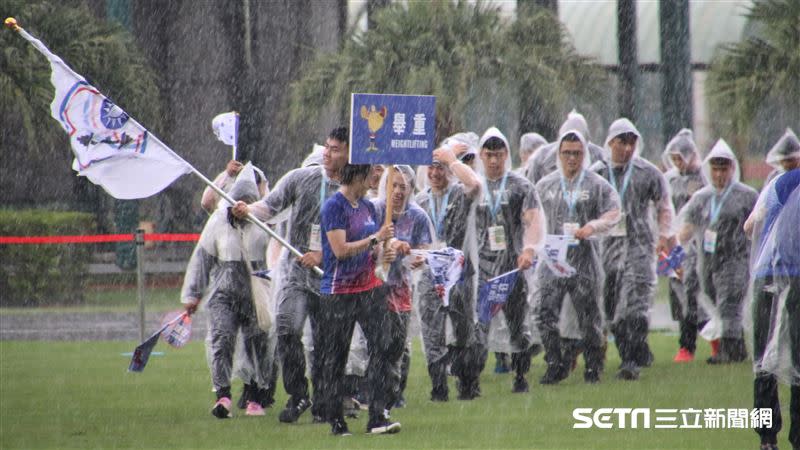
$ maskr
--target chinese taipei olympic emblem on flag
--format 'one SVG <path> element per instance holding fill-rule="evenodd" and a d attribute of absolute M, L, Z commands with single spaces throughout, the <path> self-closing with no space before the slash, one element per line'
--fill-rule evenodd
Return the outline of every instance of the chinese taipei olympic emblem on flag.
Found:
<path fill-rule="evenodd" d="M 431 164 L 435 137 L 435 97 L 419 95 L 371 94 L 354 93 L 351 97 L 351 121 L 350 164 L 394 164 L 427 165 Z"/>
<path fill-rule="evenodd" d="M 94 183 L 100 185 L 112 196 L 119 199 L 133 199 L 149 197 L 161 191 L 183 174 L 192 172 L 193 168 L 121 109 L 65 64 L 63 60 L 51 52 L 42 42 L 28 34 L 24 29 L 17 26 L 16 31 L 48 59 L 51 67 L 51 82 L 55 89 L 55 95 L 51 105 L 51 114 L 61 125 L 68 135 L 74 156 L 73 169 Z"/>

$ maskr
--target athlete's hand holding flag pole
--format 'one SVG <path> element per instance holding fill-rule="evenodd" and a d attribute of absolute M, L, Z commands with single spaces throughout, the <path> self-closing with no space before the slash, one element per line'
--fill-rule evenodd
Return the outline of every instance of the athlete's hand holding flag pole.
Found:
<path fill-rule="evenodd" d="M 119 199 L 135 199 L 148 197 L 160 192 L 181 176 L 188 173 L 194 174 L 232 205 L 236 202 L 200 172 L 183 159 L 70 68 L 41 42 L 19 26 L 14 18 L 6 18 L 5 25 L 28 41 L 49 60 L 51 68 L 51 82 L 55 89 L 55 96 L 51 105 L 51 114 L 62 126 L 68 134 L 74 155 L 73 169 L 94 183 L 100 185 L 112 196 Z M 299 258 L 302 254 L 253 215 L 248 213 L 248 219 L 269 234 Z M 322 274 L 321 268 L 315 267 L 315 271 Z"/>

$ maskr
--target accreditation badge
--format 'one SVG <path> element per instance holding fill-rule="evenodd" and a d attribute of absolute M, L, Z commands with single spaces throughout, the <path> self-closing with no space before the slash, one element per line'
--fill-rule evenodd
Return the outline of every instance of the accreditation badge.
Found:
<path fill-rule="evenodd" d="M 716 249 L 717 241 L 717 232 L 707 229 L 704 233 L 703 248 L 706 253 L 714 254 Z"/>
<path fill-rule="evenodd" d="M 319 224 L 312 224 L 309 239 L 309 246 L 308 244 L 309 251 L 317 252 L 322 251 L 321 236 L 321 228 Z"/>
<path fill-rule="evenodd" d="M 620 219 L 617 223 L 612 229 L 609 234 L 609 236 L 616 237 L 623 237 L 627 236 L 627 219 L 626 221 L 627 214 L 624 213 L 620 215 Z"/>
<path fill-rule="evenodd" d="M 565 222 L 563 225 L 563 235 L 571 237 L 570 238 L 567 245 L 573 246 L 578 245 L 579 241 L 574 238 L 575 233 L 580 227 L 578 223 L 574 222 Z"/>
<path fill-rule="evenodd" d="M 489 237 L 490 251 L 501 251 L 506 250 L 507 247 L 505 231 L 503 226 L 496 225 L 498 226 L 490 226 L 488 230 Z"/>

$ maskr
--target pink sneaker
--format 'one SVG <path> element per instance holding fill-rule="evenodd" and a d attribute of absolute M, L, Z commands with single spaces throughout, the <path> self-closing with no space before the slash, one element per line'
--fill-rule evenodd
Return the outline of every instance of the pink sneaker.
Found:
<path fill-rule="evenodd" d="M 695 356 L 688 349 L 684 348 L 680 348 L 678 352 L 673 359 L 674 362 L 681 363 L 688 362 L 692 362 Z"/>
<path fill-rule="evenodd" d="M 232 403 L 230 398 L 226 397 L 221 397 L 215 404 L 211 411 L 212 415 L 220 419 L 231 418 L 232 416 L 232 409 L 231 407 Z"/>
<path fill-rule="evenodd" d="M 248 401 L 245 414 L 248 416 L 265 416 L 265 412 L 263 408 L 259 402 Z"/>

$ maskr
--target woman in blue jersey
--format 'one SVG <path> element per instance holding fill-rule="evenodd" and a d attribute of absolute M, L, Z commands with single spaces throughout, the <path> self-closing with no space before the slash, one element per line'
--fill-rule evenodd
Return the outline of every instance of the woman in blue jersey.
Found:
<path fill-rule="evenodd" d="M 389 421 L 384 412 L 391 388 L 389 377 L 392 362 L 397 360 L 404 350 L 401 342 L 398 346 L 387 332 L 389 321 L 386 293 L 382 282 L 374 273 L 381 247 L 380 243 L 393 237 L 393 226 L 381 226 L 375 207 L 364 197 L 369 188 L 368 176 L 371 170 L 369 165 L 348 165 L 342 169 L 340 190 L 325 202 L 321 210 L 323 265 L 324 274 L 320 286 L 321 299 L 319 329 L 321 381 L 320 410 L 331 424 L 333 435 L 350 435 L 343 414 L 342 401 L 344 372 L 354 326 L 358 321 L 367 339 L 370 359 L 368 370 L 371 397 L 367 433 L 373 434 L 392 433 L 400 431 L 400 424 Z M 393 250 L 386 250 L 381 261 L 391 262 L 395 255 Z"/>

